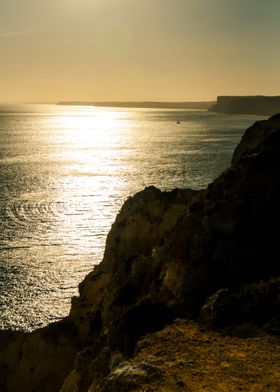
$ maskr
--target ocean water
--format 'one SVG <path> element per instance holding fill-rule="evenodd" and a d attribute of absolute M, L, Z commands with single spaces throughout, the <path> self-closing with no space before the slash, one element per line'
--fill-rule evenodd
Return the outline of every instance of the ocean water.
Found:
<path fill-rule="evenodd" d="M 29 331 L 61 318 L 69 313 L 71 296 L 77 295 L 78 284 L 92 268 L 102 260 L 106 236 L 124 200 L 149 185 L 154 185 L 163 190 L 169 190 L 175 187 L 202 189 L 229 165 L 232 153 L 246 128 L 260 118 L 255 116 L 221 115 L 200 111 L 184 110 L 96 108 L 83 106 L 32 105 L 10 106 L 1 105 L 0 111 L 0 328 L 9 328 Z"/>

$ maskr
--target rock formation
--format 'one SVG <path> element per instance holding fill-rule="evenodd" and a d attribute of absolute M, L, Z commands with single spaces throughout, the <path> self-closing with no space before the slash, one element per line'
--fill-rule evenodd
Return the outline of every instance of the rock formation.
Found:
<path fill-rule="evenodd" d="M 280 112 L 280 96 L 218 96 L 216 104 L 212 105 L 209 110 L 213 112 L 219 113 L 232 114 L 248 114 L 266 116 L 272 115 L 274 113 Z"/>
<path fill-rule="evenodd" d="M 278 257 L 278 226 L 280 219 L 280 115 L 276 115 L 266 121 L 259 121 L 247 130 L 234 154 L 231 166 L 203 191 L 197 191 L 176 189 L 171 192 L 163 192 L 151 186 L 125 202 L 108 234 L 103 261 L 91 272 L 79 286 L 79 297 L 73 298 L 70 314 L 65 320 L 29 334 L 20 334 L 3 332 L 0 341 L 0 376 L 4 391 L 58 391 L 61 386 L 61 392 L 110 390 L 102 387 L 110 382 L 110 372 L 118 368 L 118 364 L 131 357 L 140 338 L 145 335 L 161 329 L 177 318 L 194 319 L 199 317 L 207 323 L 219 326 L 248 320 L 247 307 L 251 309 L 249 320 L 253 320 L 257 327 L 268 325 L 272 318 L 276 326 L 279 313 L 279 285 L 280 265 Z M 141 365 L 132 371 L 132 377 L 140 379 L 144 375 L 152 380 L 156 375 L 153 369 Z M 223 318 L 223 314 L 229 314 L 231 307 L 247 301 L 248 305 L 237 321 L 234 317 Z M 257 291 L 260 298 L 267 293 L 265 301 L 255 301 L 252 289 L 245 289 L 262 281 L 267 289 Z M 271 297 L 274 301 L 268 312 L 263 304 L 270 302 Z M 117 391 L 134 390 L 129 387 L 123 387 Z M 262 316 L 255 317 L 256 312 Z"/>

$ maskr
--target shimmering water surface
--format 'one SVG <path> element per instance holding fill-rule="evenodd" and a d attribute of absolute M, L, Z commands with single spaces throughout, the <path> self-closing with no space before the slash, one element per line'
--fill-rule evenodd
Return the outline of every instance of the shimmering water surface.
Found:
<path fill-rule="evenodd" d="M 154 185 L 164 190 L 180 187 L 203 188 L 229 164 L 233 150 L 239 141 L 244 130 L 258 118 L 254 116 L 226 116 L 200 111 L 99 108 L 80 106 L 27 105 L 23 106 L 0 106 L 0 279 L 0 327 L 29 330 L 46 324 L 68 314 L 71 297 L 77 294 L 77 285 L 93 267 L 101 261 L 106 237 L 116 214 L 127 197 L 149 185 Z"/>

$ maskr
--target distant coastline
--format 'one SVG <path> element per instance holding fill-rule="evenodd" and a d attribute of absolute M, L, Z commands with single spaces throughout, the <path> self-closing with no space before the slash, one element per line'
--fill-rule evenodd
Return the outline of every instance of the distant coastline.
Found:
<path fill-rule="evenodd" d="M 146 101 L 120 101 L 115 101 L 89 102 L 77 101 L 63 101 L 56 103 L 59 105 L 73 105 L 88 106 L 109 107 L 113 107 L 136 108 L 152 108 L 175 109 L 202 109 L 207 110 L 216 103 L 213 101 L 191 102 L 168 102 Z"/>
<path fill-rule="evenodd" d="M 226 114 L 239 114 L 256 115 L 260 115 L 269 116 L 275 113 L 280 113 L 280 96 L 218 96 L 217 101 L 214 105 L 209 108 L 209 111 L 217 113 Z"/>
<path fill-rule="evenodd" d="M 81 101 L 61 101 L 56 104 L 59 105 L 89 106 L 102 107 L 133 108 L 144 108 L 167 109 L 183 109 L 206 110 L 214 113 L 227 114 L 239 114 L 269 116 L 275 113 L 280 113 L 280 96 L 218 96 L 216 101 L 186 101 L 182 102 L 166 101 L 99 101 L 95 102 Z"/>

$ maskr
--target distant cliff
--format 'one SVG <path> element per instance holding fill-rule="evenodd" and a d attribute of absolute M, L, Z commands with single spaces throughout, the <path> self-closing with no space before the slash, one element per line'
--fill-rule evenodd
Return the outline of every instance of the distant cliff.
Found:
<path fill-rule="evenodd" d="M 280 334 L 280 269 L 279 256 L 280 186 L 280 114 L 267 120 L 257 122 L 247 130 L 234 153 L 231 166 L 204 190 L 176 189 L 170 192 L 162 192 L 154 187 L 149 187 L 126 200 L 108 234 L 103 261 L 79 284 L 79 297 L 73 298 L 70 314 L 64 320 L 28 334 L 4 331 L 0 335 L 0 383 L 2 392 L 74 392 L 177 391 L 190 390 L 239 391 L 241 386 L 248 391 L 264 390 L 273 392 L 280 381 L 278 365 L 280 358 L 279 338 L 267 335 L 258 337 L 247 342 L 233 341 L 223 334 L 238 330 L 250 336 L 261 328 L 262 333 Z M 205 332 L 205 326 L 225 329 L 221 335 Z M 190 321 L 198 318 L 204 323 L 203 332 Z"/>
<path fill-rule="evenodd" d="M 188 109 L 207 110 L 212 106 L 214 102 L 210 101 L 203 102 L 170 102 L 148 101 L 112 101 L 94 102 L 72 101 L 63 101 L 58 103 L 58 105 L 75 105 L 86 106 L 109 107 L 113 107 L 136 108 L 144 108 L 179 109 Z"/>
<path fill-rule="evenodd" d="M 267 115 L 271 115 L 274 113 L 280 112 L 280 96 L 218 96 L 216 104 L 210 107 L 210 111 L 218 113 L 233 114 L 240 114 Z"/>

